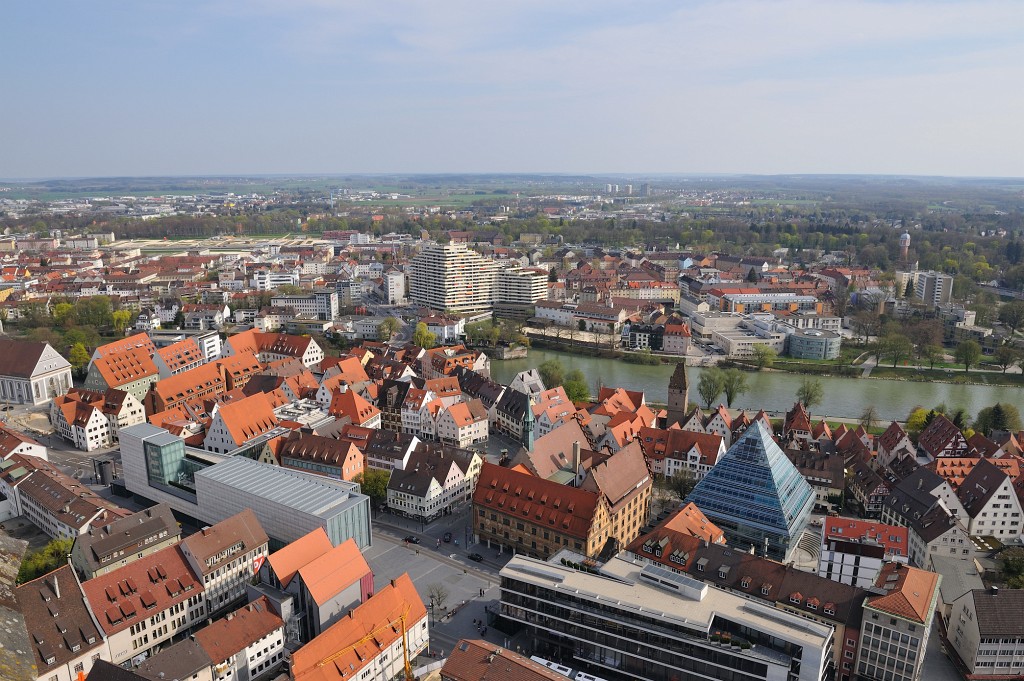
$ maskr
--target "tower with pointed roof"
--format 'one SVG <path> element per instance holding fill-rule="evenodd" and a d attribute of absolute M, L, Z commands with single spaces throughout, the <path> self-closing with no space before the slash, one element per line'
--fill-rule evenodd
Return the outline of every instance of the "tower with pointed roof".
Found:
<path fill-rule="evenodd" d="M 534 400 L 533 393 L 529 393 L 523 423 L 523 432 L 522 443 L 527 451 L 533 451 L 534 447 L 535 429 L 535 420 L 533 412 Z"/>
<path fill-rule="evenodd" d="M 687 412 L 688 404 L 688 395 L 689 387 L 685 361 L 678 363 L 669 382 L 668 388 L 666 428 L 677 422 L 682 422 Z"/>
<path fill-rule="evenodd" d="M 805 528 L 815 501 L 815 494 L 805 479 L 785 455 L 761 420 L 755 420 L 717 463 L 696 486 L 685 501 L 692 502 L 725 533 L 728 544 L 741 551 L 753 548 L 757 553 L 779 561 L 787 560 Z"/>

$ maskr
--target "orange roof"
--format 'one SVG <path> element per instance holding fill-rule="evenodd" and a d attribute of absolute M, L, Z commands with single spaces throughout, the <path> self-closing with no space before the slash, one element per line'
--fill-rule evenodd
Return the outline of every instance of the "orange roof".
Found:
<path fill-rule="evenodd" d="M 426 608 L 406 572 L 304 646 L 292 654 L 292 674 L 295 681 L 329 681 L 358 678 L 359 672 L 381 653 L 389 650 L 402 636 L 404 616 L 406 630 L 411 629 L 426 617 Z M 319 664 L 342 650 L 347 651 L 326 664 Z"/>
<path fill-rule="evenodd" d="M 287 587 L 291 580 L 301 567 L 311 562 L 332 549 L 332 544 L 325 531 L 321 526 L 270 555 L 267 559 L 272 569 L 282 586 Z"/>
<path fill-rule="evenodd" d="M 155 376 L 159 373 L 151 358 L 150 350 L 145 347 L 132 346 L 123 350 L 99 357 L 95 360 L 94 365 L 108 387 L 115 388 L 142 379 Z"/>
<path fill-rule="evenodd" d="M 220 406 L 218 414 L 235 443 L 240 445 L 278 426 L 279 422 L 274 412 L 270 401 L 264 392 L 255 394 Z"/>
<path fill-rule="evenodd" d="M 342 591 L 372 573 L 354 539 L 350 538 L 344 542 L 299 568 L 298 572 L 303 583 L 316 603 L 322 605 Z"/>
<path fill-rule="evenodd" d="M 711 543 L 725 543 L 724 532 L 708 519 L 692 501 L 663 523 L 664 528 L 703 539 Z"/>
<path fill-rule="evenodd" d="M 267 597 L 263 596 L 256 600 L 235 610 L 226 617 L 215 621 L 195 632 L 194 639 L 215 664 L 225 661 L 246 649 L 249 645 L 283 626 L 283 621 L 273 610 Z"/>
<path fill-rule="evenodd" d="M 379 409 L 360 396 L 353 390 L 347 390 L 343 392 L 335 392 L 332 398 L 328 413 L 336 417 L 350 417 L 353 423 L 361 425 L 367 422 L 380 413 Z"/>
<path fill-rule="evenodd" d="M 148 334 L 142 332 L 125 338 L 100 346 L 95 349 L 95 353 L 97 357 L 105 357 L 114 354 L 118 354 L 130 350 L 141 348 L 146 350 L 150 357 L 156 350 L 154 345 Z"/>
<path fill-rule="evenodd" d="M 938 574 L 912 567 L 904 566 L 898 563 L 887 563 L 879 573 L 874 585 L 887 591 L 884 595 L 869 597 L 864 606 L 923 624 L 928 619 L 938 585 Z"/>
<path fill-rule="evenodd" d="M 202 363 L 205 358 L 196 341 L 190 337 L 166 347 L 158 349 L 157 353 L 171 372 L 176 371 L 182 367 L 190 365 L 198 362 Z"/>

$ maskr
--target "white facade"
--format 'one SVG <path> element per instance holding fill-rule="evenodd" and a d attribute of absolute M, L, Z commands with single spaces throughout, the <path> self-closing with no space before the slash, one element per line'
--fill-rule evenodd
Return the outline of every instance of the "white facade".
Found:
<path fill-rule="evenodd" d="M 455 244 L 433 244 L 425 246 L 410 262 L 410 297 L 413 302 L 435 310 L 462 313 L 490 311 L 493 307 L 499 266 L 495 261 L 484 257 L 463 245 Z"/>
<path fill-rule="evenodd" d="M 320 320 L 330 321 L 338 316 L 339 308 L 338 295 L 336 291 L 316 291 L 310 294 L 300 295 L 276 296 L 272 298 L 271 305 L 275 308 L 292 308 L 296 313 L 313 315 Z"/>
<path fill-rule="evenodd" d="M 274 272 L 266 270 L 260 270 L 253 273 L 252 282 L 253 287 L 260 291 L 274 290 L 285 285 L 291 285 L 298 286 L 300 282 L 300 274 L 298 270 L 288 271 Z"/>
<path fill-rule="evenodd" d="M 57 396 L 65 394 L 72 386 L 71 364 L 48 344 L 45 344 L 34 366 L 30 367 L 18 367 L 20 375 L 0 375 L 0 402 L 40 405 L 48 402 Z"/>

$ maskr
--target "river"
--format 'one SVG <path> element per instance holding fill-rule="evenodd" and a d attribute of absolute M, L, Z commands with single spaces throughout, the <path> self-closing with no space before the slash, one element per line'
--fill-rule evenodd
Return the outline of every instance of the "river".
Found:
<path fill-rule="evenodd" d="M 874 405 L 880 419 L 904 421 L 913 406 L 933 407 L 943 403 L 952 408 L 962 407 L 974 417 L 980 409 L 998 402 L 1009 402 L 1018 406 L 1023 393 L 1020 388 L 1009 386 L 967 385 L 833 377 L 818 377 L 823 387 L 822 403 L 813 407 L 814 414 L 858 419 L 868 405 Z M 567 370 L 580 369 L 588 379 L 595 394 L 599 385 L 644 391 L 648 400 L 659 403 L 666 402 L 668 381 L 675 365 L 636 365 L 617 360 L 583 356 L 561 351 L 530 349 L 528 358 L 519 360 L 491 360 L 491 373 L 494 380 L 506 384 L 520 371 L 538 366 L 548 359 L 558 359 Z M 795 395 L 805 376 L 779 372 L 748 373 L 748 391 L 736 399 L 734 408 L 783 412 L 788 411 L 796 400 Z M 701 401 L 695 390 L 701 368 L 689 367 L 690 401 L 695 403 Z"/>

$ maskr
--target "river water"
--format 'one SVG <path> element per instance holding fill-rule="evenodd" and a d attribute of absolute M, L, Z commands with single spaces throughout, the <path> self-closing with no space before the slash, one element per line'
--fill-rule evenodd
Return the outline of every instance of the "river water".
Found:
<path fill-rule="evenodd" d="M 823 387 L 822 403 L 813 407 L 814 414 L 858 419 L 868 405 L 874 405 L 881 420 L 904 420 L 914 406 L 933 407 L 943 403 L 952 408 L 962 407 L 974 417 L 980 409 L 998 402 L 1011 402 L 1019 407 L 1024 391 L 1015 386 L 964 385 L 834 377 L 817 377 Z M 528 359 L 500 361 L 491 360 L 491 373 L 494 380 L 506 384 L 520 371 L 538 366 L 548 359 L 558 359 L 567 370 L 580 369 L 588 379 L 595 394 L 599 385 L 643 391 L 650 402 L 664 403 L 667 398 L 667 385 L 675 365 L 635 365 L 618 360 L 581 356 L 561 351 L 530 349 Z M 749 390 L 735 400 L 734 408 L 785 412 L 791 408 L 796 399 L 795 395 L 805 376 L 778 372 L 747 373 Z M 701 401 L 695 390 L 701 368 L 689 367 L 690 401 L 695 403 Z"/>

